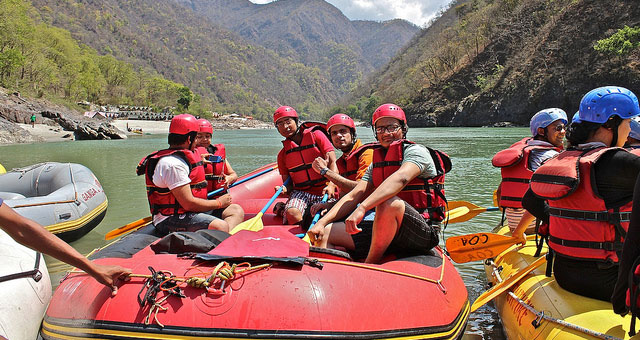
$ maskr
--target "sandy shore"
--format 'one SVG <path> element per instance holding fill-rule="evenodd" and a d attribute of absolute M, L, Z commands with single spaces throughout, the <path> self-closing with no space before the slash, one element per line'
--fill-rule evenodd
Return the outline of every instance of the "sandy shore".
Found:
<path fill-rule="evenodd" d="M 37 124 L 33 127 L 29 124 L 22 124 L 18 123 L 17 125 L 30 133 L 35 136 L 43 138 L 47 142 L 55 142 L 69 140 L 74 140 L 74 136 L 72 131 L 65 131 L 59 126 L 51 126 L 43 124 Z"/>
<path fill-rule="evenodd" d="M 134 120 L 114 120 L 109 123 L 115 126 L 120 130 L 124 132 L 128 135 L 135 135 L 135 133 L 128 131 L 127 126 L 133 130 L 136 129 L 142 129 L 142 133 L 159 134 L 167 134 L 168 132 L 170 122 L 166 121 L 156 121 Z"/>

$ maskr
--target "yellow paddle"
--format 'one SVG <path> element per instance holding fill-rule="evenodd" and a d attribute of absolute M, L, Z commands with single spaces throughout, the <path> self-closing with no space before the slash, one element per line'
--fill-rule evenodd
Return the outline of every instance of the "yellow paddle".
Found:
<path fill-rule="evenodd" d="M 474 302 L 471 307 L 471 312 L 473 312 L 485 304 L 501 294 L 511 287 L 516 283 L 522 279 L 528 274 L 535 269 L 539 267 L 546 262 L 546 257 L 542 256 L 524 268 L 508 277 L 507 279 L 497 284 L 490 289 L 481 294 Z"/>
<path fill-rule="evenodd" d="M 143 218 L 123 226 L 115 229 L 109 232 L 105 236 L 105 240 L 110 240 L 126 233 L 130 231 L 138 229 L 143 227 L 151 223 L 152 217 L 148 215 L 148 217 Z"/>
<path fill-rule="evenodd" d="M 266 211 L 276 199 L 280 194 L 285 186 L 289 184 L 291 178 L 289 177 L 283 184 L 275 193 L 264 207 L 256 216 L 237 225 L 230 233 L 232 235 L 242 230 L 247 230 L 256 232 L 262 230 L 264 226 L 261 218 Z"/>
<path fill-rule="evenodd" d="M 448 223 L 455 223 L 464 222 L 469 220 L 479 214 L 485 211 L 499 211 L 499 207 L 490 207 L 488 208 L 480 207 L 472 203 L 465 201 L 448 201 L 448 209 L 447 213 L 449 218 Z"/>
<path fill-rule="evenodd" d="M 515 238 L 508 236 L 490 233 L 478 233 L 449 237 L 446 241 L 446 249 L 452 259 L 457 263 L 464 263 L 472 261 L 482 260 L 496 256 L 518 242 Z M 535 235 L 530 236 L 535 238 Z"/>

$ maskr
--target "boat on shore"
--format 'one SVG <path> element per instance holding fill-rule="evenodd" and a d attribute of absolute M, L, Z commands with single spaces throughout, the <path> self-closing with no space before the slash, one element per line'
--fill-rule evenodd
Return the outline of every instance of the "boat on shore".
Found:
<path fill-rule="evenodd" d="M 6 233 L 0 229 L 0 257 L 2 261 L 0 265 L 0 310 L 0 339 L 36 339 L 38 334 L 43 316 L 52 295 L 52 287 L 43 255 L 16 242 Z"/>
<path fill-rule="evenodd" d="M 400 258 L 391 255 L 381 264 L 370 265 L 353 261 L 347 253 L 337 250 L 312 247 L 294 235 L 301 232 L 300 227 L 283 225 L 280 218 L 269 212 L 261 217 L 265 227 L 259 231 L 243 230 L 231 236 L 214 231 L 200 231 L 193 233 L 171 234 L 161 239 L 151 225 L 129 235 L 91 255 L 97 263 L 121 265 L 132 269 L 135 277 L 120 286 L 116 297 L 110 297 L 110 290 L 83 273 L 71 273 L 60 284 L 45 315 L 41 335 L 45 339 L 76 339 L 97 338 L 120 339 L 384 339 L 461 339 L 471 310 L 466 288 L 460 276 L 448 258 L 438 246 L 429 253 Z M 283 184 L 278 171 L 272 171 L 230 189 L 235 202 L 243 205 L 247 219 L 256 215 L 272 195 L 274 186 Z M 167 250 L 166 245 L 175 246 L 179 238 L 183 246 L 201 238 L 213 239 L 213 250 L 184 254 L 184 248 Z M 269 165 L 245 176 L 249 176 L 274 165 Z"/>
<path fill-rule="evenodd" d="M 492 300 L 500 316 L 506 336 L 510 339 L 553 339 L 557 340 L 574 339 L 630 339 L 628 333 L 631 319 L 629 315 L 622 317 L 613 312 L 611 303 L 576 295 L 561 288 L 553 278 L 545 276 L 546 263 L 532 271 L 521 280 L 517 282 L 506 292 Z M 535 262 L 536 245 L 534 238 L 529 238 L 524 247 L 512 246 L 494 258 L 485 261 L 485 271 L 490 284 L 495 285 Z M 508 227 L 501 227 L 493 231 L 503 235 L 510 235 Z M 541 257 L 548 251 L 545 245 Z"/>
<path fill-rule="evenodd" d="M 4 199 L 5 204 L 13 208 L 21 215 L 31 219 L 46 227 L 49 231 L 68 242 L 76 240 L 83 236 L 97 226 L 105 216 L 108 205 L 107 197 L 99 181 L 89 168 L 79 164 L 48 162 L 12 170 L 0 176 L 0 198 Z"/>

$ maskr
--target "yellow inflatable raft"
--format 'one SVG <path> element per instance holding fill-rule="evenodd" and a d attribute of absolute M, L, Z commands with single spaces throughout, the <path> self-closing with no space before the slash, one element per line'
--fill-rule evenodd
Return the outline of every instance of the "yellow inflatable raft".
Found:
<path fill-rule="evenodd" d="M 614 313 L 610 303 L 584 297 L 569 292 L 559 287 L 554 278 L 545 276 L 546 262 L 516 283 L 507 291 L 493 300 L 501 318 L 505 333 L 509 339 L 524 339 L 528 340 L 539 339 L 629 339 L 630 316 L 622 317 Z M 513 246 L 493 259 L 485 260 L 485 269 L 489 283 L 493 285 L 526 267 L 537 259 L 533 256 L 536 250 L 535 241 L 531 240 L 523 247 Z M 500 234 L 508 234 L 508 227 L 503 227 L 494 231 Z M 640 339 L 640 335 L 636 335 L 632 339 Z M 542 253 L 546 253 L 546 247 Z"/>

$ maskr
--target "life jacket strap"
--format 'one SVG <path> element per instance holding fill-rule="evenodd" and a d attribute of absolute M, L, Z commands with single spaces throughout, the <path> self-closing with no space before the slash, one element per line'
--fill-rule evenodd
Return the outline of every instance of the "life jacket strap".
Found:
<path fill-rule="evenodd" d="M 589 241 L 567 240 L 563 239 L 550 235 L 548 240 L 553 243 L 568 247 L 580 248 L 595 249 L 600 249 L 608 251 L 616 251 L 622 249 L 621 245 L 613 242 L 593 242 Z"/>
<path fill-rule="evenodd" d="M 602 211 L 598 212 L 588 211 L 574 210 L 558 208 L 553 208 L 549 208 L 549 212 L 551 216 L 562 218 L 582 220 L 589 221 L 603 221 L 610 222 L 613 224 L 618 224 L 621 222 L 630 222 L 631 212 L 614 212 Z"/>

